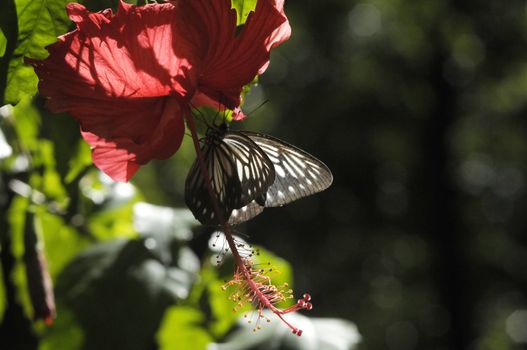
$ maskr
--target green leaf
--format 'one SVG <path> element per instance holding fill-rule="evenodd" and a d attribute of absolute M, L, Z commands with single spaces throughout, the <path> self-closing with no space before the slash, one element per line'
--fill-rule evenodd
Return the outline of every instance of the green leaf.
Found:
<path fill-rule="evenodd" d="M 255 264 L 262 266 L 269 266 L 274 270 L 268 274 L 271 278 L 273 284 L 277 286 L 282 285 L 286 283 L 293 287 L 293 278 L 291 265 L 284 259 L 277 256 L 271 252 L 261 247 L 256 246 L 255 249 L 258 249 L 259 254 L 255 256 Z M 286 307 L 293 304 L 295 300 L 291 300 L 283 302 L 277 305 L 279 307 Z M 304 293 L 295 292 L 300 295 Z"/>
<path fill-rule="evenodd" d="M 236 9 L 237 15 L 237 25 L 239 26 L 244 24 L 250 12 L 255 10 L 256 6 L 257 0 L 232 0 L 232 8 Z"/>
<path fill-rule="evenodd" d="M 56 169 L 56 164 L 54 156 L 54 143 L 48 140 L 40 139 L 38 142 L 39 148 L 33 152 L 33 160 L 35 168 L 43 170 L 39 173 L 37 172 L 33 172 L 31 178 L 30 183 L 32 187 L 37 189 L 44 193 L 49 198 L 64 202 L 63 201 L 67 200 L 67 194 L 65 189 L 62 184 L 61 179 Z"/>
<path fill-rule="evenodd" d="M 197 349 L 195 350 L 205 349 L 212 339 L 205 329 L 203 325 L 205 319 L 203 313 L 196 309 L 186 306 L 176 306 L 167 310 L 159 330 L 156 336 L 161 350 L 176 350 Z"/>
<path fill-rule="evenodd" d="M 5 53 L 7 45 L 7 39 L 2 30 L 1 28 L 0 30 L 0 57 L 3 57 Z"/>
<path fill-rule="evenodd" d="M 209 263 L 202 270 L 200 274 L 201 279 L 206 285 L 206 291 L 205 296 L 207 296 L 209 305 L 210 305 L 211 317 L 209 328 L 210 332 L 217 338 L 224 336 L 235 323 L 239 315 L 233 311 L 233 302 L 227 298 L 229 294 L 221 288 L 230 276 L 220 276 L 217 267 Z"/>
<path fill-rule="evenodd" d="M 196 256 L 186 247 L 178 247 L 175 241 L 166 244 L 154 235 L 135 240 L 116 240 L 94 246 L 76 258 L 63 272 L 59 277 L 57 285 L 57 297 L 62 299 L 74 313 L 85 334 L 85 349 L 114 349 L 119 348 L 141 350 L 151 348 L 155 334 L 163 318 L 165 310 L 180 300 L 187 298 L 191 287 L 196 277 Z"/>
<path fill-rule="evenodd" d="M 7 215 L 10 229 L 9 233 L 12 239 L 12 251 L 16 261 L 12 276 L 13 281 L 17 288 L 17 300 L 23 308 L 26 315 L 29 319 L 33 316 L 32 306 L 27 287 L 26 275 L 24 265 L 22 261 L 25 248 L 24 247 L 24 232 L 26 221 L 26 216 L 29 205 L 28 199 L 17 195 L 12 202 Z"/>
<path fill-rule="evenodd" d="M 200 273 L 200 281 L 195 285 L 191 296 L 188 301 L 197 308 L 203 307 L 202 303 L 205 302 L 210 313 L 207 323 L 210 333 L 216 338 L 221 338 L 229 331 L 236 322 L 240 315 L 245 314 L 249 315 L 253 312 L 251 306 L 247 305 L 238 312 L 233 312 L 236 303 L 228 299 L 232 289 L 223 290 L 223 285 L 232 278 L 233 270 L 232 271 L 233 262 L 231 256 L 227 256 L 220 267 L 213 265 L 209 256 Z M 278 257 L 262 248 L 252 247 L 259 250 L 259 254 L 254 256 L 254 263 L 264 266 L 270 266 L 275 270 L 267 275 L 271 278 L 273 284 L 278 286 L 287 283 L 291 286 L 292 275 L 291 268 L 288 262 Z M 286 307 L 293 303 L 289 301 L 278 305 L 280 307 Z M 210 249 L 218 249 L 223 244 L 217 244 Z M 216 240 L 213 237 L 211 242 Z M 241 237 L 237 239 L 241 242 Z M 215 256 L 219 251 L 212 255 Z"/>
<path fill-rule="evenodd" d="M 68 29 L 69 21 L 66 14 L 65 6 L 70 0 L 15 0 L 18 23 L 18 36 L 16 46 L 9 64 L 5 91 L 4 94 L 4 103 L 17 104 L 24 96 L 36 94 L 38 79 L 32 67 L 24 63 L 24 57 L 28 57 L 38 59 L 43 59 L 47 57 L 48 53 L 45 47 L 55 42 L 58 36 L 65 33 Z"/>
<path fill-rule="evenodd" d="M 56 152 L 55 148 L 58 144 L 50 140 L 41 138 L 41 131 L 46 128 L 42 126 L 42 117 L 40 112 L 32 98 L 23 98 L 18 105 L 13 108 L 13 122 L 14 128 L 18 137 L 16 144 L 17 151 L 24 155 L 29 156 L 31 174 L 29 183 L 32 188 L 41 192 L 50 200 L 54 200 L 63 207 L 66 203 L 67 199 L 67 194 L 62 182 L 61 177 L 57 169 L 57 163 L 61 161 L 56 156 Z"/>
<path fill-rule="evenodd" d="M 119 237 L 125 237 L 130 238 L 137 237 L 137 233 L 133 226 L 133 210 L 135 203 L 142 198 L 137 192 L 136 188 L 130 183 L 121 183 L 112 181 L 109 177 L 94 169 L 83 176 L 79 183 L 82 194 L 82 205 L 89 230 L 94 236 L 101 240 L 113 239 Z"/>
<path fill-rule="evenodd" d="M 105 240 L 114 239 L 118 237 L 123 238 L 134 238 L 138 236 L 133 226 L 132 220 L 133 216 L 133 207 L 134 203 L 130 202 L 118 207 L 106 209 L 89 216 L 87 221 L 90 232 L 96 237 L 101 240 Z"/>
<path fill-rule="evenodd" d="M 83 333 L 74 316 L 70 311 L 62 305 L 58 303 L 57 308 L 58 316 L 51 326 L 47 326 L 40 331 L 41 339 L 39 346 L 39 350 L 75 349 L 80 349 L 84 339 Z"/>
<path fill-rule="evenodd" d="M 41 123 L 41 118 L 40 113 L 34 104 L 32 98 L 25 98 L 15 107 L 13 109 L 14 125 L 22 152 L 29 152 L 38 149 L 39 141 L 38 143 L 39 130 Z"/>
<path fill-rule="evenodd" d="M 65 183 L 69 184 L 73 181 L 88 167 L 92 165 L 92 160 L 90 147 L 84 140 L 80 139 L 77 143 L 76 149 L 73 156 L 69 161 L 69 170 L 65 177 Z"/>
<path fill-rule="evenodd" d="M 65 224 L 62 217 L 48 213 L 43 206 L 36 210 L 36 229 L 43 241 L 45 252 L 48 262 L 48 267 L 53 280 L 74 257 L 89 245 L 90 241 L 70 226 Z"/>

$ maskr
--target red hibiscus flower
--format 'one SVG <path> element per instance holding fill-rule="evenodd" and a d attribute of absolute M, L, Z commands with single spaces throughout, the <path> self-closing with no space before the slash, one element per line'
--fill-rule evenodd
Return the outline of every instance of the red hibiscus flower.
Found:
<path fill-rule="evenodd" d="M 189 113 L 190 106 L 209 105 L 213 107 L 234 109 L 239 106 L 242 87 L 264 71 L 269 63 L 270 50 L 290 37 L 290 28 L 283 10 L 283 0 L 258 0 L 255 11 L 251 13 L 241 31 L 237 32 L 235 10 L 231 9 L 231 0 L 175 0 L 170 3 L 149 5 L 138 7 L 121 2 L 117 14 L 107 10 L 97 13 L 89 13 L 81 4 L 72 3 L 67 6 L 69 17 L 76 24 L 77 29 L 60 37 L 58 42 L 48 48 L 50 55 L 46 60 L 26 59 L 28 63 L 33 65 L 40 80 L 39 91 L 49 98 L 47 105 L 53 112 L 68 112 L 79 121 L 83 137 L 93 148 L 92 156 L 94 164 L 115 180 L 128 181 L 141 166 L 152 159 L 164 159 L 170 157 L 180 146 L 185 129 L 183 117 Z"/>

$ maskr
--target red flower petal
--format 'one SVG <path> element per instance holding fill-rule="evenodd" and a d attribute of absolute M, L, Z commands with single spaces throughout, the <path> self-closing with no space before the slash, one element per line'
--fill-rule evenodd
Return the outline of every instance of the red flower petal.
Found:
<path fill-rule="evenodd" d="M 68 112 L 80 122 L 84 138 L 92 145 L 94 163 L 113 178 L 122 181 L 127 181 L 140 166 L 155 158 L 160 159 L 168 157 L 178 149 L 184 133 L 183 113 L 188 113 L 189 100 L 194 97 L 194 105 L 206 104 L 220 109 L 226 107 L 233 109 L 239 105 L 241 88 L 267 67 L 271 48 L 290 37 L 290 27 L 283 11 L 283 0 L 259 0 L 254 13 L 250 14 L 241 33 L 236 35 L 236 15 L 229 0 L 176 0 L 171 3 L 149 5 L 138 7 L 121 2 L 116 16 L 109 9 L 99 13 L 90 13 L 84 6 L 73 3 L 67 6 L 70 19 L 77 24 L 77 29 L 59 38 L 58 42 L 49 47 L 50 56 L 42 61 L 29 59 L 40 79 L 39 88 L 41 93 L 49 97 L 48 106 L 54 112 Z M 243 118 L 243 114 L 236 114 L 237 118 Z"/>
<path fill-rule="evenodd" d="M 97 133 L 90 132 L 83 126 L 82 136 L 93 148 L 92 158 L 95 165 L 116 181 L 128 181 L 138 169 L 140 165 L 146 164 L 150 159 L 164 159 L 170 157 L 180 146 L 185 129 L 182 114 L 187 112 L 182 112 L 179 101 L 173 97 L 153 100 L 151 104 L 143 100 L 142 110 L 134 110 L 134 105 L 131 105 L 128 111 L 128 118 L 123 121 L 125 124 L 114 126 L 108 125 L 113 132 L 110 136 L 105 128 L 95 128 Z M 144 139 L 139 126 L 144 125 L 145 130 L 151 129 L 149 123 L 141 123 L 149 118 L 144 117 L 152 112 L 161 114 L 161 119 Z M 135 129 L 136 138 L 126 136 L 131 129 Z M 89 115 L 89 110 L 84 111 Z M 99 123 L 104 126 L 108 124 Z"/>
<path fill-rule="evenodd" d="M 125 182 L 129 180 L 136 172 L 140 166 L 136 161 L 135 155 L 126 149 L 126 143 L 131 143 L 127 140 L 124 140 L 120 145 L 118 144 L 119 140 L 113 141 L 108 141 L 88 132 L 82 132 L 83 137 L 93 148 L 92 158 L 95 165 L 114 180 Z"/>
<path fill-rule="evenodd" d="M 41 93 L 52 98 L 83 97 L 88 95 L 134 98 L 160 96 L 176 93 L 185 97 L 193 92 L 194 71 L 191 64 L 193 52 L 192 47 L 175 27 L 176 12 L 172 4 L 152 5 L 137 7 L 122 3 L 116 16 L 112 15 L 110 9 L 100 13 L 90 13 L 81 4 L 71 3 L 66 6 L 71 19 L 76 23 L 78 29 L 59 38 L 59 41 L 48 48 L 50 55 L 45 61 L 27 60 L 34 65 L 41 81 L 39 86 Z"/>
<path fill-rule="evenodd" d="M 277 45 L 289 38 L 291 31 L 288 20 L 283 11 L 283 0 L 258 0 L 257 5 L 254 12 L 250 14 L 240 34 L 236 34 L 236 12 L 231 8 L 231 0 L 180 0 L 175 2 L 178 6 L 181 22 L 186 22 L 192 37 L 196 38 L 198 50 L 204 56 L 200 66 L 199 84 L 198 88 L 200 92 L 206 95 L 216 102 L 213 107 L 224 105 L 231 109 L 237 107 L 240 103 L 240 94 L 243 86 L 251 82 L 256 75 L 264 72 L 269 63 L 270 50 Z M 197 95 L 196 103 L 207 100 L 201 96 Z"/>
<path fill-rule="evenodd" d="M 144 164 L 153 159 L 167 158 L 177 150 L 183 137 L 184 126 L 180 104 L 193 93 L 197 78 L 191 62 L 195 53 L 194 46 L 179 34 L 175 25 L 176 12 L 173 4 L 153 5 L 137 7 L 122 3 L 116 16 L 109 10 L 98 13 L 90 13 L 82 5 L 71 3 L 67 8 L 70 17 L 77 25 L 77 29 L 59 38 L 58 42 L 49 47 L 50 56 L 44 61 L 26 59 L 34 67 L 40 79 L 39 88 L 41 93 L 49 97 L 48 106 L 54 112 L 68 112 L 80 122 L 85 139 L 92 145 L 94 163 L 113 178 L 122 181 L 129 180 L 140 164 Z M 179 98 L 166 98 L 171 95 Z"/>

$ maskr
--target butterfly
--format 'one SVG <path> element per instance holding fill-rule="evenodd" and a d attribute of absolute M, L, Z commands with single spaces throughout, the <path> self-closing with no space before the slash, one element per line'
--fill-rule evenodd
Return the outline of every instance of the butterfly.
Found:
<path fill-rule="evenodd" d="M 278 207 L 296 200 L 324 190 L 331 185 L 333 177 L 327 166 L 319 160 L 301 149 L 269 135 L 246 131 L 229 131 L 225 123 L 217 127 L 210 127 L 207 132 L 204 143 L 201 150 L 211 183 L 210 184 L 218 202 L 222 217 L 230 224 L 235 225 L 249 220 L 261 213 L 265 207 Z M 205 225 L 219 225 L 220 221 L 211 202 L 207 184 L 197 159 L 190 170 L 185 183 L 185 202 L 198 221 Z"/>

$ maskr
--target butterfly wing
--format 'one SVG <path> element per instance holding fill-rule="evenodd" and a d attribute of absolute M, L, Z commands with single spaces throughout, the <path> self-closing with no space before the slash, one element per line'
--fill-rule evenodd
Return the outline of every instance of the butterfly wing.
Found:
<path fill-rule="evenodd" d="M 275 179 L 275 170 L 273 164 L 265 152 L 250 138 L 243 133 L 239 132 L 228 132 L 223 139 L 225 146 L 225 151 L 229 153 L 230 157 L 233 161 L 236 175 L 240 185 L 240 191 L 236 197 L 233 209 L 240 209 L 253 201 L 265 195 L 269 188 L 273 183 Z"/>
<path fill-rule="evenodd" d="M 205 165 L 207 169 L 213 192 L 217 198 L 222 217 L 226 220 L 230 215 L 235 206 L 236 199 L 241 191 L 241 187 L 236 175 L 235 165 L 233 160 L 222 146 L 209 142 L 203 146 L 201 151 L 204 157 Z M 196 159 L 191 168 L 185 182 L 185 202 L 194 215 L 196 219 L 205 225 L 215 225 L 220 224 L 211 201 L 207 185 L 199 165 L 198 159 Z"/>
<path fill-rule="evenodd" d="M 251 202 L 243 207 L 239 209 L 234 209 L 232 212 L 228 222 L 231 225 L 237 225 L 247 221 L 251 219 L 260 214 L 263 210 L 265 206 L 259 205 L 255 199 Z"/>
<path fill-rule="evenodd" d="M 274 180 L 275 174 L 273 164 L 264 152 L 248 137 L 238 132 L 228 132 L 220 139 L 208 138 L 202 150 L 211 183 L 212 189 L 217 198 L 223 218 L 230 223 L 234 222 L 239 223 L 250 219 L 259 213 L 258 204 L 250 205 L 256 198 L 261 202 Z M 197 159 L 191 168 L 185 184 L 185 202 L 198 220 L 203 224 L 216 225 L 220 223 L 214 212 L 207 186 L 200 169 Z M 235 209 L 240 209 L 239 214 L 237 210 L 231 221 L 231 214 Z"/>
<path fill-rule="evenodd" d="M 251 132 L 244 132 L 244 134 L 253 140 L 266 154 L 274 166 L 275 174 L 275 179 L 273 183 L 267 191 L 265 203 L 265 207 L 273 207 L 280 206 L 324 190 L 330 186 L 333 180 L 333 177 L 328 167 L 322 162 L 308 153 L 296 147 L 276 138 L 267 135 Z"/>

